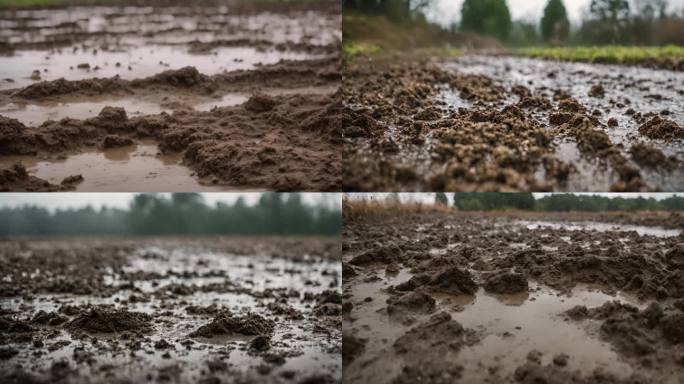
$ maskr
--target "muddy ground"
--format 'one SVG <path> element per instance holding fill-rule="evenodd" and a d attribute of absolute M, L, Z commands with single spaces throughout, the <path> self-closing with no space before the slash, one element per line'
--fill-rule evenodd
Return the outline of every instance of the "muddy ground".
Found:
<path fill-rule="evenodd" d="M 343 345 L 344 380 L 348 383 L 641 383 L 680 383 L 684 375 L 684 246 L 681 217 L 643 214 L 450 214 L 428 213 L 404 216 L 345 218 L 343 238 Z"/>
<path fill-rule="evenodd" d="M 343 189 L 350 191 L 406 190 L 501 191 L 678 191 L 684 187 L 684 170 L 682 150 L 684 135 L 684 73 L 624 66 L 548 61 L 516 57 L 466 55 L 456 59 L 410 60 L 399 57 L 393 60 L 361 58 L 347 60 L 344 71 L 344 164 Z"/>
<path fill-rule="evenodd" d="M 120 239 L 3 240 L 0 246 L 0 383 L 102 382 L 240 383 L 341 383 L 341 275 L 339 238 L 166 238 L 130 240 Z"/>
<path fill-rule="evenodd" d="M 125 190 L 133 185 L 150 190 L 339 190 L 341 185 L 341 154 L 335 149 L 341 139 L 340 49 L 341 40 L 339 4 L 333 2 L 273 4 L 228 3 L 220 6 L 125 6 L 8 10 L 0 11 L 0 51 L 0 190 Z M 116 173 L 131 175 L 125 179 L 108 176 Z M 77 182 L 63 178 L 80 175 Z M 152 150 L 138 150 L 147 144 Z M 117 150 L 125 155 L 111 155 Z"/>

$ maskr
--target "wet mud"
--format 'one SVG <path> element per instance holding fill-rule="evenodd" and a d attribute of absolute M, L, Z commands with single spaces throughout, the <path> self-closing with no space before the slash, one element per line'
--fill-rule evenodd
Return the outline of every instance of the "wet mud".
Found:
<path fill-rule="evenodd" d="M 432 213 L 399 216 L 345 218 L 343 241 L 343 352 L 345 382 L 412 383 L 519 383 L 679 383 L 684 373 L 684 345 L 681 325 L 684 294 L 681 232 L 684 228 L 678 215 L 644 214 L 554 214 L 552 218 L 542 213 L 458 213 L 449 215 Z"/>
<path fill-rule="evenodd" d="M 153 139 L 163 155 L 179 154 L 194 182 L 191 189 L 340 190 L 341 180 L 341 154 L 334 149 L 340 142 L 342 113 L 339 60 L 341 39 L 338 3 L 229 5 L 216 7 L 83 7 L 43 10 L 0 11 L 0 20 L 8 26 L 0 37 L 6 52 L 1 77 L 7 79 L 0 90 L 0 161 L 7 163 L 10 156 L 30 156 L 39 161 L 57 161 L 95 149 L 134 144 Z M 36 185 L 26 182 L 26 188 L 15 182 L 1 187 L 10 190 L 35 190 Z M 157 171 L 142 164 L 140 172 L 157 178 Z M 67 162 L 59 173 L 78 173 Z M 29 77 L 13 72 L 37 68 Z M 107 168 L 115 173 L 120 164 L 110 163 Z M 48 180 L 47 191 L 57 187 L 53 180 Z M 91 180 L 91 184 L 103 184 L 107 180 Z"/>
<path fill-rule="evenodd" d="M 553 62 L 515 57 L 467 55 L 457 59 L 392 62 L 364 58 L 345 61 L 344 100 L 344 189 L 351 191 L 404 190 L 503 191 L 678 191 L 684 186 L 684 169 L 682 165 L 682 130 L 684 119 L 680 106 L 684 100 L 684 76 L 681 72 L 595 64 Z"/>
<path fill-rule="evenodd" d="M 341 280 L 339 241 L 331 238 L 257 238 L 166 239 L 112 240 L 78 239 L 22 241 L 6 240 L 0 244 L 0 379 L 3 383 L 104 382 L 143 382 L 338 383 L 342 381 Z"/>

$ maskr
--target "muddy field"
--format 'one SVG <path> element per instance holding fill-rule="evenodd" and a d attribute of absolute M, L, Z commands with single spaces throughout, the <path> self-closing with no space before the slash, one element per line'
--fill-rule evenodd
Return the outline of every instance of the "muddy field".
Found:
<path fill-rule="evenodd" d="M 346 383 L 503 383 L 681 383 L 684 376 L 684 247 L 681 218 L 643 215 L 541 214 L 433 214 L 345 219 L 343 238 L 343 351 L 344 377 Z"/>
<path fill-rule="evenodd" d="M 357 59 L 346 62 L 344 86 L 345 121 L 343 125 L 344 147 L 344 190 L 353 191 L 405 190 L 502 191 L 677 191 L 684 188 L 683 142 L 684 136 L 684 72 L 622 66 L 548 61 L 516 57 L 467 55 L 457 59 L 422 61 Z"/>
<path fill-rule="evenodd" d="M 339 238 L 288 238 L 167 239 L 131 240 L 5 240 L 0 247 L 0 383 L 100 382 L 243 383 L 341 383 L 341 275 Z"/>
<path fill-rule="evenodd" d="M 7 10 L 0 12 L 0 190 L 57 190 L 72 189 L 91 191 L 143 190 L 185 191 L 216 190 L 339 190 L 341 185 L 341 154 L 335 150 L 341 139 L 341 108 L 339 57 L 341 40 L 339 4 L 334 2 L 271 4 L 228 2 L 221 6 L 190 7 L 179 1 L 177 6 L 124 6 Z"/>

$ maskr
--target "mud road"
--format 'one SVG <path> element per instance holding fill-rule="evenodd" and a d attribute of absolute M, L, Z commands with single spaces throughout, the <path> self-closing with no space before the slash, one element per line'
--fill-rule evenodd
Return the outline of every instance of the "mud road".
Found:
<path fill-rule="evenodd" d="M 341 183 L 341 154 L 333 149 L 339 143 L 341 118 L 339 56 L 341 41 L 339 4 L 331 2 L 316 3 L 260 4 L 229 2 L 222 6 L 193 7 L 179 1 L 177 6 L 112 6 L 9 10 L 0 11 L 0 167 L 0 190 L 63 190 L 112 191 L 111 185 L 137 185 L 136 190 L 339 190 Z M 106 151 L 120 148 L 132 155 L 114 160 Z M 124 184 L 116 177 L 117 172 L 131 174 Z M 177 180 L 170 187 L 167 179 Z M 76 176 L 66 180 L 62 175 Z"/>
<path fill-rule="evenodd" d="M 358 59 L 346 63 L 344 104 L 348 114 L 344 126 L 344 190 L 565 191 L 678 191 L 684 187 L 684 171 L 682 149 L 684 134 L 684 73 L 674 71 L 622 66 L 548 61 L 516 57 L 467 55 L 457 59 L 393 62 Z"/>
<path fill-rule="evenodd" d="M 339 240 L 320 238 L 238 238 L 226 239 L 190 238 L 166 239 L 100 240 L 87 239 L 30 241 L 8 240 L 0 244 L 0 380 L 4 383 L 102 382 L 237 383 L 341 383 L 341 272 L 339 260 Z"/>
<path fill-rule="evenodd" d="M 681 235 L 681 217 L 652 216 L 653 222 L 630 215 L 555 214 L 546 218 L 543 214 L 431 214 L 378 218 L 361 217 L 345 221 L 343 240 L 343 355 L 345 383 L 413 383 L 680 383 L 684 370 L 684 246 Z"/>

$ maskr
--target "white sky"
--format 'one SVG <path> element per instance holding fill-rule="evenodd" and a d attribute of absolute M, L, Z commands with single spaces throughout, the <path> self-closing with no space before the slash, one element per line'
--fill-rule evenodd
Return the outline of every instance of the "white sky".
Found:
<path fill-rule="evenodd" d="M 28 204 L 33 205 L 44 206 L 50 209 L 77 207 L 89 205 L 98 208 L 104 206 L 120 208 L 127 208 L 134 193 L 2 193 L 0 196 L 0 207 L 5 206 L 19 206 Z M 209 205 L 213 205 L 220 201 L 231 203 L 235 201 L 240 196 L 244 197 L 248 204 L 253 204 L 258 201 L 261 193 L 202 193 L 206 201 Z M 322 203 L 330 206 L 341 207 L 341 194 L 337 193 L 302 193 L 304 201 L 310 204 L 317 204 Z"/>
<path fill-rule="evenodd" d="M 547 0 L 506 0 L 510 11 L 514 20 L 530 20 L 538 23 L 543 13 L 543 10 L 547 3 Z M 448 25 L 455 21 L 460 22 L 460 13 L 463 0 L 433 0 L 435 4 L 427 15 L 429 19 L 443 25 Z M 587 11 L 592 0 L 563 0 L 570 20 L 572 24 L 578 24 L 582 18 L 583 11 Z M 669 0 L 670 10 L 677 10 L 684 6 L 684 0 Z"/>

